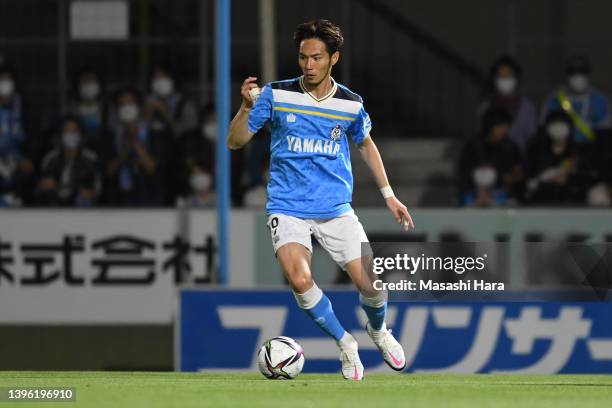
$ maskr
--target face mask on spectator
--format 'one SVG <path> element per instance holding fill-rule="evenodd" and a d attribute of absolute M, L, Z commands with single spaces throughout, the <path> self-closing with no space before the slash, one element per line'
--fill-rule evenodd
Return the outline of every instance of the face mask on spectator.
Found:
<path fill-rule="evenodd" d="M 0 80 L 0 96 L 5 97 L 11 96 L 13 94 L 14 90 L 14 82 L 10 79 L 2 79 L 4 80 Z"/>
<path fill-rule="evenodd" d="M 517 79 L 514 77 L 498 77 L 495 81 L 495 86 L 498 92 L 502 95 L 507 96 L 513 94 L 517 86 Z"/>
<path fill-rule="evenodd" d="M 173 80 L 169 78 L 164 77 L 162 78 L 157 78 L 153 80 L 152 85 L 152 89 L 155 94 L 162 97 L 166 97 L 172 93 L 174 88 Z"/>
<path fill-rule="evenodd" d="M 612 201 L 610 195 L 609 189 L 605 183 L 598 183 L 589 189 L 587 193 L 587 202 L 589 206 L 608 207 L 611 205 Z"/>
<path fill-rule="evenodd" d="M 83 83 L 80 87 L 80 94 L 83 99 L 88 100 L 94 100 L 98 95 L 100 91 L 99 83 L 95 82 L 86 82 L 88 83 Z"/>
<path fill-rule="evenodd" d="M 204 173 L 198 173 L 191 176 L 190 182 L 192 189 L 196 192 L 200 192 L 209 190 L 211 183 L 211 175 Z"/>
<path fill-rule="evenodd" d="M 555 121 L 547 124 L 547 131 L 550 137 L 553 141 L 558 142 L 563 141 L 567 139 L 570 133 L 570 128 L 567 123 L 560 121 Z"/>
<path fill-rule="evenodd" d="M 139 116 L 139 107 L 135 104 L 129 103 L 119 107 L 118 114 L 120 121 L 124 123 L 128 123 L 133 122 L 137 120 Z"/>
<path fill-rule="evenodd" d="M 589 78 L 586 74 L 576 73 L 569 76 L 568 80 L 569 86 L 572 91 L 579 94 L 584 93 L 587 89 L 589 85 Z"/>
<path fill-rule="evenodd" d="M 71 131 L 67 131 L 62 134 L 62 140 L 64 147 L 69 149 L 73 149 L 77 148 L 80 142 L 80 134 L 77 132 Z"/>
<path fill-rule="evenodd" d="M 209 140 L 214 142 L 217 138 L 218 128 L 216 123 L 214 122 L 210 122 L 208 123 L 204 123 L 202 127 L 202 131 L 204 136 Z"/>
<path fill-rule="evenodd" d="M 496 179 L 496 171 L 494 168 L 487 166 L 482 166 L 484 167 L 479 167 L 474 170 L 473 175 L 473 180 L 477 187 L 486 188 L 492 187 L 495 183 Z"/>

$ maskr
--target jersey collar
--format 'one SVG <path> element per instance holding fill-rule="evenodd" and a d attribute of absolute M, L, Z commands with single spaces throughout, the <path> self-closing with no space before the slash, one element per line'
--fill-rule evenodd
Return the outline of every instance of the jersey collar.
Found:
<path fill-rule="evenodd" d="M 332 82 L 333 83 L 332 88 L 328 94 L 320 98 L 318 98 L 306 89 L 303 83 L 303 77 L 302 75 L 299 79 L 299 83 L 300 87 L 304 93 L 311 97 L 311 98 L 317 102 L 322 102 L 327 99 L 331 97 L 336 93 L 337 89 L 337 84 L 331 75 L 330 78 Z"/>

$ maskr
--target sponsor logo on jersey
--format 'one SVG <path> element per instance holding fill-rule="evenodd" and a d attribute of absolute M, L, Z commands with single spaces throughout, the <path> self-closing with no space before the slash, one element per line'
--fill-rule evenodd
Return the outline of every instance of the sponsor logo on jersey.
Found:
<path fill-rule="evenodd" d="M 295 123 L 297 118 L 295 117 L 297 116 L 292 113 L 289 113 L 286 117 L 286 121 L 289 123 Z"/>
<path fill-rule="evenodd" d="M 306 153 L 319 153 L 328 154 L 336 156 L 339 152 L 340 148 L 340 143 L 330 140 L 325 141 L 318 139 L 301 138 L 293 136 L 287 136 L 288 150 L 295 152 Z"/>
<path fill-rule="evenodd" d="M 342 128 L 338 123 L 332 130 L 330 135 L 332 140 L 335 141 L 339 140 L 342 135 Z"/>

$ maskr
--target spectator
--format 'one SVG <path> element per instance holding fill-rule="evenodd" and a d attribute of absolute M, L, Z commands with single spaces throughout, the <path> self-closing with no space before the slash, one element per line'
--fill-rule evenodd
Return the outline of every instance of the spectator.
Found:
<path fill-rule="evenodd" d="M 612 128 L 598 131 L 594 149 L 595 165 L 597 170 L 594 184 L 587 192 L 587 205 L 592 206 L 609 207 L 612 203 Z"/>
<path fill-rule="evenodd" d="M 508 138 L 518 146 L 522 153 L 524 153 L 529 139 L 536 133 L 537 125 L 537 117 L 535 105 L 526 97 L 520 94 L 520 86 L 522 78 L 522 70 L 516 60 L 508 56 L 501 56 L 493 65 L 490 70 L 491 90 L 490 94 L 481 103 L 478 110 L 479 115 L 479 120 L 482 121 L 483 115 L 491 109 L 503 109 L 511 116 L 512 120 L 508 134 Z"/>
<path fill-rule="evenodd" d="M 190 189 L 189 185 L 184 181 L 189 179 L 184 176 L 190 173 L 193 166 L 197 165 L 202 171 L 207 173 L 214 177 L 215 171 L 215 149 L 217 134 L 217 128 L 215 111 L 210 106 L 202 111 L 201 116 L 201 126 L 190 131 L 182 135 L 178 142 L 178 155 L 183 162 L 177 167 L 179 176 L 177 183 L 180 187 L 181 195 L 187 194 Z"/>
<path fill-rule="evenodd" d="M 574 142 L 581 143 L 594 141 L 596 130 L 610 128 L 611 122 L 609 100 L 608 96 L 590 85 L 591 67 L 590 61 L 585 56 L 572 56 L 567 61 L 566 67 L 567 79 L 567 86 L 561 86 L 558 90 L 551 93 L 544 102 L 541 117 L 543 123 L 549 112 L 563 110 L 571 117 L 574 126 L 572 136 Z"/>
<path fill-rule="evenodd" d="M 37 203 L 44 205 L 67 206 L 90 207 L 95 203 L 100 191 L 100 175 L 98 169 L 98 163 L 96 154 L 84 146 L 84 133 L 76 116 L 68 116 L 62 120 L 61 129 L 61 142 L 59 146 L 48 153 L 43 160 L 41 168 L 41 178 L 36 189 Z"/>
<path fill-rule="evenodd" d="M 553 111 L 548 114 L 545 124 L 540 134 L 532 140 L 528 147 L 527 166 L 526 170 L 528 179 L 526 195 L 529 202 L 540 204 L 568 204 L 574 202 L 581 202 L 584 198 L 584 190 L 578 181 L 577 172 L 578 159 L 574 141 L 570 138 L 573 125 L 570 117 L 562 111 Z"/>
<path fill-rule="evenodd" d="M 130 88 L 122 89 L 117 95 L 115 103 L 117 112 L 118 123 L 108 142 L 105 155 L 108 197 L 109 203 L 113 205 L 156 206 L 164 204 L 165 173 L 170 152 L 169 135 L 162 130 L 153 130 L 143 118 L 141 94 L 137 90 Z"/>
<path fill-rule="evenodd" d="M 246 191 L 243 198 L 244 206 L 248 207 L 259 208 L 265 208 L 267 201 L 267 186 L 269 179 L 269 158 L 266 158 L 260 170 L 259 171 L 262 183 L 253 186 Z"/>
<path fill-rule="evenodd" d="M 174 137 L 178 137 L 186 132 L 194 130 L 198 125 L 198 109 L 195 103 L 186 97 L 176 89 L 175 80 L 169 71 L 162 67 L 158 66 L 153 71 L 151 78 L 151 92 L 147 99 L 145 109 L 145 115 L 151 124 L 151 128 L 155 131 L 169 131 Z"/>
<path fill-rule="evenodd" d="M 270 156 L 271 133 L 268 125 L 266 125 L 255 135 L 246 150 L 246 174 L 244 175 L 243 186 L 245 186 L 249 189 L 260 185 L 265 182 L 262 173 L 262 167 L 264 167 Z"/>
<path fill-rule="evenodd" d="M 214 208 L 216 204 L 216 195 L 212 187 L 213 183 L 213 176 L 196 164 L 193 164 L 190 169 L 189 176 L 190 193 L 186 201 L 187 206 L 193 208 Z"/>
<path fill-rule="evenodd" d="M 3 65 L 0 69 L 0 207 L 21 205 L 24 196 L 28 194 L 28 184 L 33 175 L 33 164 L 25 155 L 25 146 L 27 139 L 24 123 L 22 101 L 18 91 L 16 76 L 13 70 Z"/>
<path fill-rule="evenodd" d="M 522 160 L 519 149 L 515 143 L 508 138 L 508 133 L 513 120 L 506 110 L 493 109 L 484 114 L 482 127 L 483 134 L 469 141 L 464 147 L 460 158 L 459 169 L 461 177 L 461 202 L 466 205 L 488 206 L 510 204 L 521 198 L 523 177 Z"/>
<path fill-rule="evenodd" d="M 76 76 L 74 82 L 74 91 L 73 98 L 69 101 L 68 108 L 69 114 L 78 118 L 83 132 L 83 141 L 84 145 L 95 151 L 100 151 L 101 147 L 100 145 L 104 139 L 104 132 L 106 131 L 107 107 L 104 99 L 103 82 L 98 72 L 91 68 L 83 68 Z"/>
<path fill-rule="evenodd" d="M 497 187 L 497 171 L 493 166 L 487 163 L 483 163 L 473 170 L 472 175 L 473 189 L 470 190 L 463 194 L 463 206 L 483 207 L 504 206 L 509 203 L 509 197 L 507 189 Z"/>

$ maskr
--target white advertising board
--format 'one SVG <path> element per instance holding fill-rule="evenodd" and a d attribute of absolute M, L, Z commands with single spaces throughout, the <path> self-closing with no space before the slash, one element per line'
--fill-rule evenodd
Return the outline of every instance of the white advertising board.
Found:
<path fill-rule="evenodd" d="M 135 324 L 170 323 L 173 318 L 177 287 L 199 287 L 208 285 L 217 263 L 216 212 L 210 211 L 144 210 L 34 210 L 0 211 L 0 324 L 126 323 Z M 248 286 L 253 284 L 252 212 L 235 212 L 231 218 L 230 233 L 231 268 L 241 272 L 230 275 L 230 286 Z"/>

